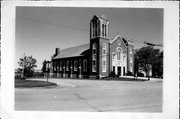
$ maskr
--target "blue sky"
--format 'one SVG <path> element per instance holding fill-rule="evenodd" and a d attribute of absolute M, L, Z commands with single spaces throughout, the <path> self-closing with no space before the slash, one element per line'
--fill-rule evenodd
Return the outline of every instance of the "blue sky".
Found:
<path fill-rule="evenodd" d="M 124 37 L 133 39 L 135 48 L 139 48 L 145 46 L 143 43 L 145 41 L 159 44 L 163 43 L 163 9 L 136 8 L 90 8 L 56 7 L 16 7 L 16 24 L 15 59 L 15 68 L 19 67 L 17 63 L 20 57 L 22 57 L 24 53 L 27 55 L 31 55 L 37 59 L 38 69 L 41 69 L 42 64 L 43 60 L 50 60 L 55 51 L 55 48 L 58 47 L 62 49 L 83 44 L 89 43 L 89 23 L 92 18 L 94 14 L 98 16 L 105 15 L 110 22 L 109 31 L 110 31 L 109 36 L 111 38 L 115 37 L 118 33 Z"/>

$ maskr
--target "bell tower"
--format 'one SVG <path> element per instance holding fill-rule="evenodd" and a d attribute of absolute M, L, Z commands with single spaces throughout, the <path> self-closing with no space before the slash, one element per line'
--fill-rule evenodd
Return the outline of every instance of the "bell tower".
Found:
<path fill-rule="evenodd" d="M 90 22 L 90 67 L 90 75 L 94 77 L 98 77 L 108 76 L 109 74 L 109 57 L 108 59 L 109 53 L 109 41 L 108 37 L 109 33 L 109 22 L 104 15 L 100 17 L 94 15 Z"/>
<path fill-rule="evenodd" d="M 97 17 L 95 14 L 94 16 L 90 22 L 90 39 L 93 39 L 99 37 L 108 39 L 109 29 L 109 21 L 107 20 L 106 19 L 105 15 L 101 16 L 102 17 Z"/>

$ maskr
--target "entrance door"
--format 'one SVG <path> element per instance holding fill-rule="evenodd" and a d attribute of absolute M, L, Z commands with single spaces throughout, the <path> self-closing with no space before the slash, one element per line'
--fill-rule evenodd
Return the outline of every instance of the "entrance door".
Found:
<path fill-rule="evenodd" d="M 120 66 L 116 67 L 118 68 L 118 76 L 121 76 L 121 67 Z"/>
<path fill-rule="evenodd" d="M 125 67 L 123 67 L 123 75 L 125 75 Z"/>
<path fill-rule="evenodd" d="M 113 74 L 115 74 L 115 66 L 113 66 Z"/>

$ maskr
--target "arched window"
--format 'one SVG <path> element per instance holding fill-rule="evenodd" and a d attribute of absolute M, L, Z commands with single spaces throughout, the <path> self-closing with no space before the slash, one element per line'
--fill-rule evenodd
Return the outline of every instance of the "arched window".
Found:
<path fill-rule="evenodd" d="M 102 35 L 104 38 L 104 24 L 102 24 Z"/>
<path fill-rule="evenodd" d="M 78 61 L 76 59 L 74 62 L 74 71 L 77 71 L 78 65 Z"/>
<path fill-rule="evenodd" d="M 69 68 L 70 64 L 68 60 L 66 63 L 66 71 L 69 71 Z"/>
<path fill-rule="evenodd" d="M 96 67 L 97 61 L 96 63 L 97 55 L 97 47 L 96 43 L 93 43 L 93 47 L 92 56 L 92 71 L 95 72 L 96 72 Z"/>
<path fill-rule="evenodd" d="M 95 24 L 93 22 L 93 39 L 95 36 Z"/>
<path fill-rule="evenodd" d="M 122 52 L 123 52 L 122 49 L 123 48 L 117 47 L 117 60 L 121 60 Z"/>
<path fill-rule="evenodd" d="M 87 59 L 83 60 L 83 71 L 87 71 L 87 60 L 85 60 Z"/>
<path fill-rule="evenodd" d="M 117 60 L 120 60 L 121 58 L 121 52 L 119 50 L 117 53 Z"/>
<path fill-rule="evenodd" d="M 105 72 L 106 72 L 106 54 L 107 50 L 106 52 L 107 48 L 105 41 L 102 45 L 102 71 Z"/>
<path fill-rule="evenodd" d="M 106 36 L 106 25 L 104 25 L 105 29 L 104 27 L 105 33 L 105 38 Z"/>
<path fill-rule="evenodd" d="M 115 58 L 116 54 L 114 53 L 112 53 L 112 59 L 115 60 Z"/>

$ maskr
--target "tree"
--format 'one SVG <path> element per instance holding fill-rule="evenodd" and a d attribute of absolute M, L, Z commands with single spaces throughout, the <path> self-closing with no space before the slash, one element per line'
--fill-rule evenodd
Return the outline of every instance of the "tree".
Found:
<path fill-rule="evenodd" d="M 42 69 L 41 70 L 43 73 L 46 72 L 46 61 L 45 59 L 42 63 Z"/>
<path fill-rule="evenodd" d="M 163 75 L 163 52 L 164 51 L 160 52 L 159 56 L 157 56 L 156 60 L 153 66 L 152 67 L 152 71 L 153 69 L 152 75 L 156 77 L 162 77 Z"/>
<path fill-rule="evenodd" d="M 161 54 L 159 49 L 155 49 L 151 46 L 146 46 L 148 47 L 143 47 L 136 52 L 134 56 L 135 63 L 133 64 L 135 64 L 135 68 L 133 69 L 137 70 L 134 72 L 138 72 L 139 68 L 140 68 L 146 72 L 148 79 L 149 81 L 149 75 L 150 67 L 154 67 L 158 65 L 162 65 L 162 60 L 161 62 L 160 56 L 163 54 Z M 156 69 L 155 71 L 157 71 Z"/>
<path fill-rule="evenodd" d="M 21 67 L 22 67 L 23 72 L 22 73 L 22 77 L 27 76 L 25 77 L 29 77 L 33 76 L 35 66 L 36 67 L 37 67 L 36 62 L 37 62 L 35 58 L 32 57 L 34 56 L 24 56 L 22 59 L 21 57 L 18 63 L 20 66 Z"/>

